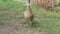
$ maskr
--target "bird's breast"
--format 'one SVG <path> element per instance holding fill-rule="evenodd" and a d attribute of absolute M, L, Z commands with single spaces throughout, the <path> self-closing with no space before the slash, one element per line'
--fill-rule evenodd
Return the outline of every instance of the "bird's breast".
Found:
<path fill-rule="evenodd" d="M 24 14 L 24 17 L 28 17 L 26 18 L 33 16 L 32 12 L 27 12 L 27 10 Z"/>

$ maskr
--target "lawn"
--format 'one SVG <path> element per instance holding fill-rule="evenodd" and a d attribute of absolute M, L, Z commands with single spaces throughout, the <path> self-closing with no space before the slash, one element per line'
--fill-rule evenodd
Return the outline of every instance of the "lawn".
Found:
<path fill-rule="evenodd" d="M 22 34 L 21 31 L 18 30 L 18 31 L 16 30 L 16 31 L 13 29 L 13 27 L 16 28 L 18 27 L 19 30 L 19 27 L 15 25 L 18 25 L 22 23 L 22 24 L 26 24 L 26 21 L 24 20 L 23 14 L 26 8 L 26 6 L 25 3 L 21 3 L 21 2 L 8 1 L 8 0 L 5 1 L 3 0 L 4 1 L 0 0 L 0 34 L 11 34 L 11 32 L 14 32 L 15 31 L 15 33 L 12 34 Z M 24 30 L 24 32 L 23 32 L 24 34 L 27 32 L 28 32 L 29 34 L 32 34 L 35 33 L 36 34 L 37 33 L 37 34 L 60 34 L 60 9 L 58 10 L 58 12 L 48 11 L 42 8 L 36 8 L 34 5 L 31 5 L 31 9 L 35 16 L 33 22 L 32 22 L 32 28 L 30 28 L 28 27 L 28 28 L 26 28 L 26 30 L 28 30 L 28 31 L 26 31 Z M 9 29 L 11 29 L 12 28 L 13 31 L 11 31 Z M 25 28 L 22 28 L 22 29 L 25 29 Z M 41 33 L 42 31 L 43 33 Z M 30 31 L 30 30 L 32 30 Z M 32 31 L 34 31 L 32 32 Z M 29 32 L 28 31 L 29 31 Z M 30 33 L 31 32 L 31 33 Z"/>

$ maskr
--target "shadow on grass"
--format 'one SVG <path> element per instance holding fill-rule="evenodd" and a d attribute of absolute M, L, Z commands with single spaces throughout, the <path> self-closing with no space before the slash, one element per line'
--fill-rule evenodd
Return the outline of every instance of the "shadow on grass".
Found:
<path fill-rule="evenodd" d="M 39 27 L 40 26 L 39 21 L 38 23 L 35 19 L 33 22 L 32 20 L 32 27 Z"/>
<path fill-rule="evenodd" d="M 5 25 L 5 23 L 1 22 L 0 21 L 0 26 L 3 25 Z"/>

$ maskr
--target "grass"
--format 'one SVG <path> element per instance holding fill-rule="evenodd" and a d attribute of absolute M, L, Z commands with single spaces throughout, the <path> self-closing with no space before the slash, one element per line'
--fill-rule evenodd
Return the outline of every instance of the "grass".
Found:
<path fill-rule="evenodd" d="M 42 8 L 39 8 L 39 9 L 32 5 L 31 8 L 31 9 L 33 12 L 35 16 L 34 20 L 32 24 L 32 30 L 36 31 L 36 28 L 39 32 L 43 31 L 41 32 L 44 32 L 44 34 L 60 34 L 60 13 L 58 9 L 58 12 L 54 12 L 48 11 Z M 15 22 L 20 23 L 25 23 L 25 20 L 23 18 L 23 14 L 26 8 L 26 4 L 25 6 L 24 3 L 16 2 L 6 0 L 8 1 L 4 1 L 0 0 L 0 26 L 2 26 L 2 27 L 6 25 L 15 25 L 17 23 Z M 4 32 L 2 33 L 5 34 L 5 33 L 8 34 L 10 33 Z M 37 29 L 37 28 L 38 28 L 39 29 Z M 1 33 L 1 32 L 0 31 L 0 33 Z"/>

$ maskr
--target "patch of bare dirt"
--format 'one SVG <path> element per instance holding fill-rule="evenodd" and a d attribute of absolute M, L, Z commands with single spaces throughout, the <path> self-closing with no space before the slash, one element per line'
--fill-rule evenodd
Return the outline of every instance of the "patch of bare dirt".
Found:
<path fill-rule="evenodd" d="M 39 32 L 37 31 L 33 32 L 28 26 L 27 28 L 25 24 L 17 24 L 19 25 L 10 26 L 6 26 L 2 28 L 0 28 L 0 32 L 3 32 L 3 34 L 5 30 L 5 32 L 9 32 L 11 34 L 43 34 L 43 32 Z"/>

